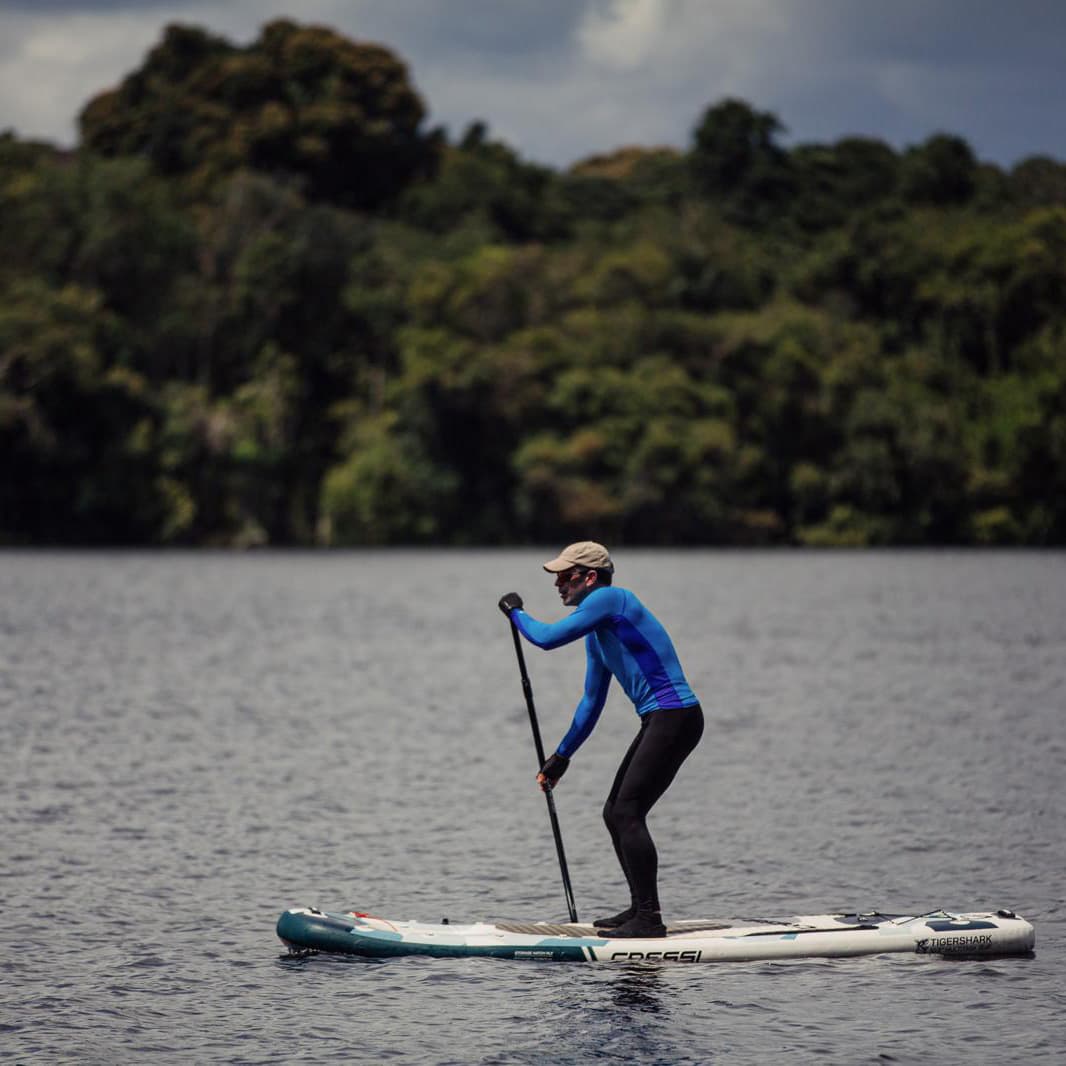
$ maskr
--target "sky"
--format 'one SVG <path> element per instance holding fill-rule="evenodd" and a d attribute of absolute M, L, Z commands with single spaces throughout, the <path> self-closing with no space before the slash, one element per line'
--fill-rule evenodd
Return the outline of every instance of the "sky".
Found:
<path fill-rule="evenodd" d="M 280 3 L 269 0 L 0 0 L 0 129 L 68 146 L 76 143 L 76 116 L 87 101 L 137 68 L 169 22 L 199 25 L 242 45 L 251 42 L 268 19 L 281 16 L 331 26 L 354 39 L 386 44 L 404 60 L 429 110 L 428 124 L 445 126 L 454 140 L 476 119 L 529 160 L 558 167 L 625 145 L 687 147 L 702 111 L 727 96 L 739 97 L 784 123 L 784 144 L 827 143 L 850 135 L 876 136 L 901 149 L 942 131 L 966 138 L 980 159 L 1007 166 L 1034 154 L 1066 160 L 1066 0 L 303 0 Z"/>

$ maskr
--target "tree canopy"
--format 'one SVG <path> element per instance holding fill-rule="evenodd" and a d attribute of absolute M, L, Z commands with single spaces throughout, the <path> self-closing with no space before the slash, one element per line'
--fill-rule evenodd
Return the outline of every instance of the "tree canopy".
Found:
<path fill-rule="evenodd" d="M 426 106 L 391 50 L 286 20 L 271 23 L 245 48 L 191 26 L 170 26 L 139 69 L 85 106 L 74 152 L 0 134 L 0 544 L 485 544 L 595 537 L 617 544 L 1066 544 L 1066 165 L 1038 154 L 1008 170 L 980 162 L 964 139 L 942 132 L 901 152 L 869 136 L 785 147 L 782 121 L 738 98 L 712 103 L 695 121 L 688 150 L 625 145 L 561 171 L 526 160 L 477 121 L 455 139 L 424 127 Z"/>
<path fill-rule="evenodd" d="M 327 28 L 280 20 L 267 24 L 256 41 L 242 49 L 197 27 L 171 25 L 140 68 L 128 76 L 117 89 L 95 96 L 79 116 L 83 148 L 106 157 L 144 156 L 160 174 L 209 178 L 249 167 L 280 179 L 296 179 L 311 200 L 324 200 L 353 208 L 372 209 L 393 198 L 414 178 L 433 172 L 440 136 L 420 130 L 425 113 L 421 99 L 408 80 L 405 66 L 386 48 L 352 41 Z"/>

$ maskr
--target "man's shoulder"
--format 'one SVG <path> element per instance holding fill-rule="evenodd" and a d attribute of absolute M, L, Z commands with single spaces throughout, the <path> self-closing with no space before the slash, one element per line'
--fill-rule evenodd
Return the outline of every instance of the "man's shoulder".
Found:
<path fill-rule="evenodd" d="M 628 590 L 615 586 L 602 586 L 592 590 L 583 602 L 582 606 L 596 614 L 619 615 L 625 612 L 626 608 L 636 602 L 632 594 Z"/>
<path fill-rule="evenodd" d="M 627 595 L 633 595 L 625 589 L 617 586 L 609 585 L 595 587 L 592 591 L 586 598 L 586 602 L 606 603 L 607 602 L 622 602 Z"/>

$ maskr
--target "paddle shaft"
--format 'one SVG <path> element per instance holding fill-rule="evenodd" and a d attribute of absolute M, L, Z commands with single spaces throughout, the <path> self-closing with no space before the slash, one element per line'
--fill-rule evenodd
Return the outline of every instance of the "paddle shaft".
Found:
<path fill-rule="evenodd" d="M 528 712 L 538 760 L 538 770 L 545 764 L 545 757 L 534 702 L 531 683 L 527 671 L 519 633 L 516 624 L 511 620 L 511 629 L 522 682 L 522 686 Z M 550 787 L 544 790 L 557 852 L 570 919 L 573 924 L 578 920 L 553 793 Z"/>

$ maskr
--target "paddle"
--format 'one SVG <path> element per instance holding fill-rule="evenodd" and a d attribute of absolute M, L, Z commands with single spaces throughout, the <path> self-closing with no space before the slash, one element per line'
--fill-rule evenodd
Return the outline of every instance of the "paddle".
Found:
<path fill-rule="evenodd" d="M 510 624 L 520 671 L 523 690 L 528 711 L 538 760 L 538 770 L 545 764 L 545 757 L 534 704 L 532 689 L 527 671 L 519 633 L 513 619 Z M 553 794 L 550 787 L 544 790 L 560 865 L 561 873 L 571 922 L 576 924 L 578 920 Z"/>

